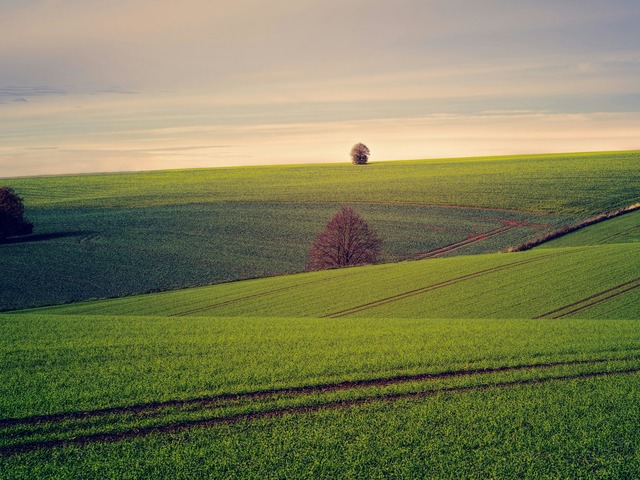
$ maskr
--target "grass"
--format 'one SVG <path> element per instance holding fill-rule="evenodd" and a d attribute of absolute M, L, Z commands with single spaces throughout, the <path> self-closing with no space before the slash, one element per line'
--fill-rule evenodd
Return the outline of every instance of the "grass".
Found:
<path fill-rule="evenodd" d="M 628 286 L 622 287 L 616 301 L 635 297 L 640 251 L 638 242 L 576 248 L 542 249 L 518 253 L 466 256 L 317 272 L 204 287 L 179 291 L 45 308 L 36 311 L 44 314 L 181 315 L 247 317 L 319 317 L 330 316 L 410 318 L 533 318 L 550 314 L 556 310 L 581 301 L 631 282 Z M 640 318 L 640 308 L 637 302 L 630 301 L 620 305 L 616 311 L 619 318 Z M 579 317 L 589 316 L 591 308 L 586 301 L 572 316 Z M 602 306 L 605 313 L 609 299 Z"/>
<path fill-rule="evenodd" d="M 634 478 L 640 475 L 638 416 L 640 412 L 640 299 L 638 213 L 628 213 L 523 253 L 470 255 L 283 276 L 109 300 L 100 300 L 0 314 L 0 477 L 10 478 Z M 458 241 L 515 222 L 531 224 L 447 253 L 479 253 L 497 248 L 508 238 L 519 244 L 523 235 L 637 202 L 637 152 L 381 163 L 356 171 L 360 182 L 353 188 L 352 166 L 274 167 L 15 180 L 35 195 L 30 214 L 52 223 L 41 242 L 18 242 L 2 246 L 2 271 L 24 276 L 4 298 L 59 298 L 92 283 L 111 296 L 140 287 L 144 277 L 159 289 L 167 282 L 199 284 L 206 271 L 223 272 L 226 265 L 241 265 L 246 276 L 278 265 L 294 269 L 309 233 L 325 222 L 320 217 L 345 200 L 371 202 L 359 205 L 389 235 L 389 260 Z M 180 182 L 192 190 L 192 196 L 170 188 Z M 454 208 L 450 205 L 490 206 L 493 210 Z M 316 173 L 311 189 L 297 182 Z M 278 245 L 289 241 L 287 264 Z M 386 197 L 383 205 L 373 204 L 377 195 Z"/>
<path fill-rule="evenodd" d="M 214 203 L 157 207 L 100 209 L 91 208 L 40 209 L 28 215 L 39 227 L 39 240 L 0 245 L 0 269 L 14 274 L 0 278 L 0 308 L 13 309 L 146 292 L 303 271 L 313 237 L 340 206 L 336 204 Z M 452 253 L 471 253 L 485 249 L 498 251 L 524 237 L 553 228 L 568 218 L 481 210 L 410 206 L 362 205 L 357 208 L 384 239 L 384 253 L 387 261 L 401 260 L 503 225 L 503 221 L 527 224 L 475 244 L 469 245 Z"/>
<path fill-rule="evenodd" d="M 232 201 L 257 202 L 273 201 L 301 203 L 311 202 L 348 203 L 367 202 L 496 208 L 566 214 L 588 215 L 625 207 L 638 198 L 639 173 L 636 167 L 640 151 L 551 155 L 531 155 L 394 162 L 377 162 L 363 167 L 343 164 L 307 165 L 160 171 L 131 174 L 112 174 L 11 179 L 9 183 L 34 207 L 140 207 Z"/>
<path fill-rule="evenodd" d="M 608 220 L 601 222 L 546 243 L 540 246 L 539 248 L 575 247 L 579 246 L 624 243 L 631 243 L 640 241 L 640 209 Z"/>
<path fill-rule="evenodd" d="M 639 378 L 636 374 L 459 392 L 442 393 L 426 401 L 405 400 L 374 403 L 342 409 L 331 409 L 304 415 L 289 415 L 193 429 L 186 431 L 106 443 L 41 450 L 0 459 L 0 468 L 8 478 L 249 478 L 531 478 L 637 478 L 640 472 L 638 417 L 640 413 Z"/>
<path fill-rule="evenodd" d="M 348 164 L 231 168 L 9 179 L 5 182 L 26 199 L 27 215 L 36 225 L 36 236 L 0 247 L 0 269 L 11 273 L 0 278 L 0 311 L 172 289 L 303 271 L 311 241 L 341 204 L 354 204 L 383 239 L 385 261 L 409 259 L 446 246 L 440 253 L 451 255 L 497 252 L 535 238 L 596 213 L 617 209 L 637 202 L 640 192 L 636 166 L 640 151 L 587 154 L 544 155 L 374 163 L 361 168 Z M 486 234 L 506 226 L 498 235 Z"/>
<path fill-rule="evenodd" d="M 167 317 L 2 315 L 0 418 L 18 418 L 194 398 L 367 379 L 393 378 L 398 376 L 541 364 L 558 361 L 640 359 L 640 330 L 636 321 L 531 320 L 349 319 L 210 318 L 188 317 L 177 319 Z"/>
<path fill-rule="evenodd" d="M 128 469 L 138 475 L 151 471 L 160 478 L 194 474 L 199 468 L 209 476 L 281 475 L 285 472 L 326 476 L 360 467 L 363 476 L 382 475 L 390 468 L 410 477 L 413 472 L 463 473 L 470 458 L 487 460 L 477 466 L 479 476 L 495 474 L 509 465 L 497 460 L 533 449 L 517 469 L 535 466 L 531 477 L 543 467 L 552 472 L 594 471 L 594 462 L 576 465 L 597 451 L 604 470 L 635 472 L 639 465 L 628 455 L 638 444 L 637 430 L 627 421 L 637 413 L 637 373 L 640 368 L 640 331 L 637 320 L 598 320 L 276 319 L 235 319 L 144 317 L 2 315 L 1 378 L 0 465 L 8 478 L 49 476 L 54 470 L 61 475 L 115 476 Z M 309 391 L 284 389 L 368 379 L 370 383 L 359 383 L 336 390 L 324 387 Z M 340 447 L 354 441 L 354 435 L 361 440 L 360 464 L 353 449 L 345 458 Z M 34 416 L 85 411 L 78 416 L 32 420 Z M 335 466 L 328 470 L 305 470 L 319 459 Z M 534 451 L 549 451 L 547 462 L 535 461 Z M 431 374 L 395 382 L 404 375 Z M 471 441 L 475 457 L 463 452 Z M 335 445 L 318 457 L 315 449 Z M 569 443 L 556 453 L 561 436 Z M 23 454 L 6 450 L 27 445 Z M 99 441 L 115 434 L 116 443 Z M 175 403 L 179 400 L 200 399 L 194 403 Z M 111 406 L 125 409 L 100 413 Z M 23 420 L 7 424 L 8 417 Z"/>

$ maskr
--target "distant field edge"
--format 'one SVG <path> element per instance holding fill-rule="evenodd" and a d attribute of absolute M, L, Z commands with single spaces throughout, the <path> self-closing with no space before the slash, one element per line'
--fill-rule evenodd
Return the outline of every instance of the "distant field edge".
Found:
<path fill-rule="evenodd" d="M 640 210 L 640 202 L 637 202 L 629 206 L 619 209 L 612 212 L 599 214 L 588 218 L 578 223 L 560 228 L 549 233 L 537 239 L 532 240 L 513 247 L 508 248 L 506 252 L 519 252 L 528 250 L 540 245 L 568 234 L 582 229 L 589 226 L 635 211 Z"/>
<path fill-rule="evenodd" d="M 23 175 L 0 177 L 0 179 L 6 179 L 17 180 L 38 178 L 79 177 L 110 175 L 124 175 L 154 173 L 165 173 L 191 171 L 199 171 L 233 169 L 278 168 L 286 167 L 295 168 L 326 165 L 331 166 L 351 163 L 344 160 L 331 161 L 300 163 L 280 163 L 253 165 L 230 165 L 184 168 L 177 168 L 130 170 L 86 172 L 57 173 L 37 175 Z M 369 165 L 396 163 L 432 162 L 449 161 L 469 162 L 490 160 L 495 161 L 505 160 L 505 161 L 522 158 L 560 158 L 568 156 L 575 157 L 585 157 L 603 155 L 613 155 L 636 154 L 640 153 L 638 149 L 628 150 L 607 150 L 568 152 L 536 153 L 514 153 L 495 155 L 490 155 L 439 157 L 428 157 L 404 159 L 384 159 L 369 161 Z"/>

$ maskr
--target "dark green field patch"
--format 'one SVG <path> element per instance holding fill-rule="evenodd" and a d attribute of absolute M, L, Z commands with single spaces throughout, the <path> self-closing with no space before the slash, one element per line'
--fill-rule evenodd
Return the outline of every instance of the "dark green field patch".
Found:
<path fill-rule="evenodd" d="M 0 270 L 9 273 L 0 279 L 0 309 L 12 309 L 71 302 L 95 298 L 104 298 L 297 272 L 304 270 L 308 251 L 314 237 L 338 208 L 338 204 L 250 203 L 223 203 L 137 208 L 115 208 L 31 209 L 28 216 L 38 225 L 37 235 L 0 246 Z M 520 238 L 534 237 L 570 219 L 566 217 L 468 209 L 391 205 L 357 205 L 356 207 L 384 240 L 384 258 L 388 261 L 401 260 L 476 236 L 481 236 L 477 241 L 452 250 L 447 254 L 457 254 L 498 251 L 518 242 Z M 482 233 L 503 227 L 506 221 L 510 226 L 507 231 L 485 238 Z"/>
<path fill-rule="evenodd" d="M 602 304 L 598 311 L 603 315 L 609 302 L 616 302 L 616 316 L 607 314 L 605 318 L 640 318 L 640 303 L 629 301 L 638 289 L 640 243 L 627 243 L 556 249 L 535 249 L 528 252 L 462 256 L 308 273 L 132 297 L 43 308 L 35 311 L 44 314 L 166 315 L 173 316 L 249 317 L 253 316 L 270 317 L 487 318 L 530 318 L 552 316 L 557 311 L 579 317 L 593 318 L 591 309 Z"/>

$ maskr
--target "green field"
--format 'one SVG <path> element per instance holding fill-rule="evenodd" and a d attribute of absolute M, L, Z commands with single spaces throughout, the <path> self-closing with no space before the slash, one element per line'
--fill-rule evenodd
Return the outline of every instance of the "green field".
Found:
<path fill-rule="evenodd" d="M 640 285 L 638 265 L 640 258 L 640 242 L 575 248 L 545 249 L 519 253 L 466 256 L 309 273 L 234 283 L 118 299 L 81 303 L 40 309 L 41 313 L 74 314 L 204 316 L 312 317 L 463 318 L 534 318 L 551 315 L 557 310 L 585 300 L 584 308 L 570 315 L 583 318 L 591 316 L 587 300 L 599 295 L 606 297 L 611 291 L 629 289 L 623 297 L 637 299 L 636 285 Z M 619 318 L 640 318 L 640 302 L 631 301 L 623 311 L 618 311 Z"/>
<path fill-rule="evenodd" d="M 0 477 L 5 478 L 634 478 L 640 476 L 640 242 L 640 212 L 632 212 L 582 229 L 526 252 L 455 255 L 502 249 L 500 235 L 448 252 L 449 256 L 345 269 L 286 275 L 163 292 L 0 313 Z M 149 201 L 137 217 L 118 201 L 131 202 L 133 187 L 100 190 L 91 175 L 87 185 L 78 182 L 74 197 L 37 209 L 62 223 L 83 211 L 107 224 L 126 217 L 126 228 L 143 236 L 137 253 L 142 259 L 161 249 L 167 254 L 157 265 L 184 249 L 185 265 L 197 266 L 197 249 L 188 249 L 203 216 L 235 212 L 226 226 L 231 249 L 239 248 L 233 263 L 243 262 L 241 238 L 271 231 L 265 225 L 288 224 L 282 209 L 304 208 L 309 213 L 294 238 L 340 203 L 267 201 L 276 191 L 256 189 L 255 221 L 239 222 L 250 203 L 245 199 L 163 205 L 141 181 L 140 195 Z M 584 165 L 563 194 L 546 200 L 556 208 L 536 214 L 560 223 L 637 202 L 639 188 L 611 173 L 636 154 L 531 157 L 540 178 L 564 182 L 557 168 L 563 162 Z M 491 216 L 484 209 L 407 205 L 359 205 L 398 244 L 416 242 L 414 255 L 403 256 L 406 246 L 386 252 L 388 260 L 419 257 L 421 232 L 415 224 L 434 225 L 449 213 L 456 219 L 431 231 L 444 243 L 453 227 L 463 236 L 520 220 L 528 213 L 498 210 L 509 189 L 495 185 Z M 128 240 L 104 226 L 100 233 L 54 238 L 56 242 L 82 245 L 106 269 L 49 273 L 73 285 L 80 272 L 96 284 L 112 282 L 111 266 L 123 283 L 141 278 L 133 257 L 126 256 Z M 442 173 L 527 163 L 522 157 L 481 160 L 441 161 Z M 588 181 L 626 194 L 596 209 L 599 192 L 588 192 Z M 22 272 L 36 243 L 45 257 L 56 250 L 47 241 L 5 245 L 7 251 L 24 246 Z M 172 219 L 190 227 L 191 236 L 147 233 Z M 438 161 L 397 163 L 429 172 Z M 107 254 L 128 258 L 128 269 L 117 269 Z M 333 172 L 331 191 L 346 195 Z M 227 169 L 230 177 L 261 169 Z M 170 279 L 183 274 L 168 265 L 165 275 Z M 264 170 L 291 169 L 290 174 L 306 167 L 269 167 Z M 485 208 L 478 193 L 463 192 L 478 203 Z M 505 231 L 518 243 L 522 230 Z M 637 181 L 630 162 L 625 175 Z M 268 217 L 261 230 L 248 228 Z M 592 170 L 597 163 L 614 167 Z M 161 175 L 185 175 L 190 172 L 168 172 Z M 202 212 L 192 220 L 186 212 Z M 470 177 L 469 188 L 480 180 Z"/>
<path fill-rule="evenodd" d="M 599 223 L 595 224 L 567 235 L 541 245 L 537 248 L 548 248 L 571 247 L 590 245 L 597 245 L 623 243 L 631 243 L 640 241 L 640 209 Z"/>
<path fill-rule="evenodd" d="M 640 176 L 637 167 L 640 151 L 487 157 L 406 161 L 375 162 L 365 166 L 343 164 L 218 168 L 211 169 L 158 171 L 137 173 L 27 178 L 7 181 L 34 207 L 140 207 L 229 201 L 233 202 L 356 203 L 411 204 L 447 206 L 452 205 L 552 213 L 593 214 L 628 206 L 630 199 L 637 199 Z"/>
<path fill-rule="evenodd" d="M 437 254 L 442 256 L 498 252 L 597 213 L 615 210 L 639 201 L 640 176 L 636 167 L 640 151 L 585 154 L 544 155 L 374 163 L 363 167 L 348 165 L 278 166 L 7 179 L 0 182 L 12 187 L 25 199 L 27 217 L 36 224 L 35 236 L 0 246 L 0 270 L 11 273 L 0 278 L 0 311 L 157 291 L 303 271 L 311 241 L 342 203 L 355 206 L 384 240 L 383 255 L 386 262 Z"/>
<path fill-rule="evenodd" d="M 308 251 L 315 235 L 338 209 L 338 205 L 306 205 L 263 203 L 218 203 L 140 208 L 86 209 L 38 209 L 28 215 L 39 226 L 36 240 L 0 246 L 0 268 L 13 274 L 0 280 L 0 306 L 10 309 L 71 302 L 92 298 L 104 298 L 161 290 L 302 271 L 305 267 Z M 357 208 L 384 239 L 384 256 L 386 261 L 395 261 L 412 257 L 467 238 L 478 233 L 499 229 L 499 234 L 479 242 L 465 244 L 453 249 L 451 254 L 488 250 L 498 251 L 550 229 L 572 218 L 482 210 L 390 205 L 362 205 Z"/>

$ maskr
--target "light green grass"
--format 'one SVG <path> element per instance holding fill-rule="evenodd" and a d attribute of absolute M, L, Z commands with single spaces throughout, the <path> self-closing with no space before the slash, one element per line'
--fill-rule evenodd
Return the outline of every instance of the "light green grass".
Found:
<path fill-rule="evenodd" d="M 0 454 L 2 478 L 139 478 L 146 475 L 156 478 L 231 477 L 253 478 L 361 476 L 370 477 L 481 476 L 539 478 L 542 473 L 554 476 L 633 476 L 640 468 L 637 452 L 638 374 L 640 367 L 640 320 L 517 320 L 200 318 L 12 315 L 0 314 L 0 449 L 37 442 L 64 440 L 129 431 L 129 437 L 110 444 L 96 439 L 85 446 L 41 446 L 28 453 Z M 3 426 L 1 420 L 64 412 L 76 412 L 273 389 L 442 372 L 474 372 L 466 375 L 310 394 L 280 394 L 241 401 L 230 397 L 207 406 L 182 407 L 172 404 L 147 414 L 125 412 Z M 268 416 L 201 428 L 198 421 L 263 412 Z M 136 430 L 183 425 L 186 430 L 134 438 Z M 531 366 L 494 372 L 491 368 Z M 296 413 L 277 412 L 305 406 Z"/>
<path fill-rule="evenodd" d="M 637 424 L 640 403 L 639 376 L 634 375 L 441 395 L 426 401 L 379 402 L 371 405 L 198 429 L 180 433 L 119 442 L 41 451 L 0 459 L 0 466 L 6 478 L 169 478 L 174 479 L 215 478 L 277 479 L 282 478 L 361 478 L 374 479 L 397 478 L 502 478 L 525 479 L 554 478 L 637 478 L 640 474 L 640 436 Z"/>
<path fill-rule="evenodd" d="M 426 399 L 379 402 L 360 406 L 193 429 L 183 432 L 125 440 L 115 443 L 96 443 L 81 447 L 46 449 L 0 458 L 0 465 L 4 478 L 261 478 L 568 478 L 636 478 L 640 473 L 640 439 L 636 421 L 640 413 L 639 375 L 635 374 L 460 392 L 439 394 Z"/>
<path fill-rule="evenodd" d="M 640 350 L 640 329 L 637 321 L 522 320 L 354 319 L 251 319 L 82 316 L 5 315 L 0 315 L 0 324 L 3 334 L 0 340 L 0 418 L 17 417 L 184 398 L 359 379 L 505 365 L 588 358 L 618 358 Z"/>
<path fill-rule="evenodd" d="M 640 475 L 639 397 L 640 317 L 637 280 L 640 249 L 629 217 L 591 232 L 556 249 L 410 262 L 286 276 L 0 315 L 0 449 L 39 441 L 76 439 L 86 435 L 186 424 L 187 430 L 104 443 L 39 448 L 29 453 L 0 455 L 0 475 L 4 478 L 570 478 L 634 478 Z M 19 243 L 1 246 L 15 278 L 28 271 L 26 283 L 12 283 L 11 295 L 32 295 L 35 288 L 54 296 L 86 283 L 135 285 L 143 276 L 177 278 L 185 285 L 186 273 L 169 260 L 184 251 L 185 265 L 196 265 L 195 284 L 213 260 L 199 248 L 190 248 L 193 238 L 206 239 L 219 224 L 230 237 L 258 236 L 262 243 L 221 254 L 228 263 L 243 263 L 257 250 L 266 264 L 281 255 L 265 246 L 264 235 L 272 225 L 285 225 L 279 212 L 305 207 L 308 225 L 325 222 L 312 217 L 344 200 L 469 205 L 554 212 L 576 217 L 633 204 L 638 198 L 637 152 L 382 163 L 356 170 L 350 165 L 251 168 L 15 180 L 33 195 L 36 214 L 55 219 L 61 230 L 74 233 L 76 220 L 112 223 L 110 229 L 75 227 L 78 234 L 52 240 L 77 245 L 95 264 L 74 263 L 65 252 L 44 242 L 40 251 Z M 275 393 L 259 397 L 223 397 L 205 407 L 170 404 L 146 413 L 113 413 L 11 425 L 1 420 L 66 412 L 70 414 L 98 409 L 363 380 L 458 371 L 455 376 L 305 393 Z M 413 228 L 425 210 L 408 204 L 393 214 L 388 206 L 360 205 L 398 234 L 398 242 L 408 238 L 397 225 Z M 461 233 L 494 223 L 499 215 L 476 209 L 445 225 Z M 199 421 L 248 414 L 275 415 L 204 427 L 193 426 Z M 567 306 L 568 317 L 531 319 Z M 166 227 L 173 223 L 189 228 L 184 239 Z M 244 232 L 249 218 L 265 219 L 259 228 Z M 155 254 L 164 269 L 141 268 Z M 124 215 L 127 235 L 117 235 L 117 216 Z M 305 318 L 337 313 L 351 308 L 344 318 Z M 219 211 L 224 221 L 205 222 L 206 215 Z M 178 182 L 192 190 L 191 195 L 170 188 Z M 305 227 L 291 234 L 293 244 L 304 236 Z M 302 407 L 309 409 L 283 414 L 282 409 Z M 303 186 L 313 173 L 314 188 Z M 571 313 L 572 304 L 587 307 Z"/>
<path fill-rule="evenodd" d="M 624 207 L 638 199 L 640 179 L 637 167 L 640 151 L 580 154 L 530 155 L 374 163 L 364 166 L 341 164 L 281 166 L 160 171 L 131 174 L 113 174 L 12 179 L 8 182 L 34 206 L 126 207 L 205 203 L 225 201 L 346 202 L 372 202 L 470 206 L 572 214 L 592 214 Z"/>

